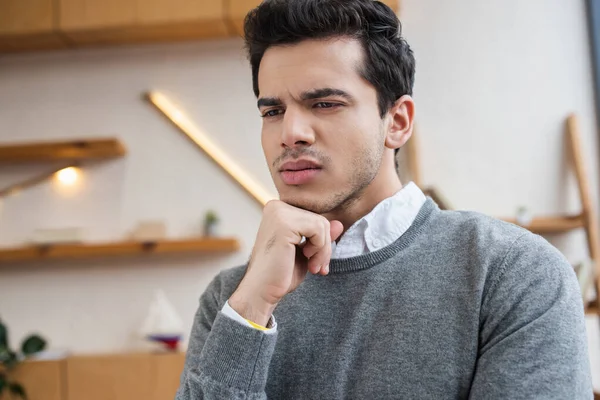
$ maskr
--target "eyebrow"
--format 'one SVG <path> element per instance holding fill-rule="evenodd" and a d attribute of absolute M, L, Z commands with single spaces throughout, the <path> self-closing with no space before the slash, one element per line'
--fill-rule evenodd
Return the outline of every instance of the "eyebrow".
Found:
<path fill-rule="evenodd" d="M 312 100 L 327 97 L 333 96 L 337 96 L 342 97 L 348 100 L 353 100 L 353 98 L 350 94 L 343 90 L 334 88 L 319 88 L 321 89 L 316 89 L 304 92 L 301 94 L 301 98 L 303 101 L 308 100 Z"/>
<path fill-rule="evenodd" d="M 257 103 L 258 108 L 265 107 L 274 106 L 278 106 L 282 105 L 282 102 L 280 98 L 274 97 L 266 97 L 264 98 L 260 98 Z"/>
<path fill-rule="evenodd" d="M 350 101 L 354 100 L 353 96 L 347 92 L 343 90 L 334 88 L 321 88 L 303 92 L 300 97 L 302 101 L 318 99 L 333 96 L 338 96 L 346 99 Z M 264 107 L 275 106 L 279 106 L 283 104 L 280 98 L 276 97 L 267 97 L 263 98 L 260 98 L 257 103 L 258 108 Z"/>

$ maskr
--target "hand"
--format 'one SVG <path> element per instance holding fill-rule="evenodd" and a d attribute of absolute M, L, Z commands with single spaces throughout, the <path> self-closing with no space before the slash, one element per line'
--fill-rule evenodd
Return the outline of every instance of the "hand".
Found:
<path fill-rule="evenodd" d="M 271 201 L 265 206 L 261 223 L 246 274 L 237 289 L 229 300 L 229 305 L 243 317 L 265 327 L 275 308 L 281 299 L 300 285 L 308 272 L 324 275 L 328 275 L 331 252 L 331 242 L 336 240 L 344 230 L 340 221 L 329 221 L 323 216 L 291 206 L 281 201 Z M 306 237 L 306 242 L 301 245 L 302 237 Z"/>

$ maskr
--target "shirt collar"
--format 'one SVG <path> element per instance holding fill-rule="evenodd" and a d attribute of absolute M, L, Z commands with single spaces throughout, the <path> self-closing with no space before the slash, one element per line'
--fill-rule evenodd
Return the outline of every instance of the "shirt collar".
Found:
<path fill-rule="evenodd" d="M 373 210 L 355 223 L 347 230 L 337 244 L 333 243 L 332 258 L 347 258 L 378 250 L 391 244 L 406 232 L 413 222 L 426 200 L 425 196 L 415 183 L 410 182 L 395 194 L 379 203 Z"/>

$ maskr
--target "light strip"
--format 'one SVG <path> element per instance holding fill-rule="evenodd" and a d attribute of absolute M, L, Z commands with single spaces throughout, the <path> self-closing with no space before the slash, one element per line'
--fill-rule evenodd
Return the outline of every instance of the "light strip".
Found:
<path fill-rule="evenodd" d="M 160 92 L 152 91 L 147 94 L 149 101 L 208 155 L 254 198 L 263 206 L 269 201 L 276 198 L 270 194 L 253 179 L 238 165 L 226 154 L 210 140 L 208 136 L 197 127 L 170 99 Z"/>

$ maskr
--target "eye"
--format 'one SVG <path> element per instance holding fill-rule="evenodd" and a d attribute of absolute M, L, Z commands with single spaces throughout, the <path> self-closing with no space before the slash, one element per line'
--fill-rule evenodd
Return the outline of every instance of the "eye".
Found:
<path fill-rule="evenodd" d="M 274 110 L 269 110 L 265 112 L 262 116 L 264 118 L 274 117 L 279 115 L 282 114 L 282 110 L 280 109 L 272 109 Z"/>
<path fill-rule="evenodd" d="M 317 102 L 319 103 L 315 103 L 314 106 L 316 108 L 328 109 L 333 108 L 340 106 L 340 104 L 328 102 Z"/>

